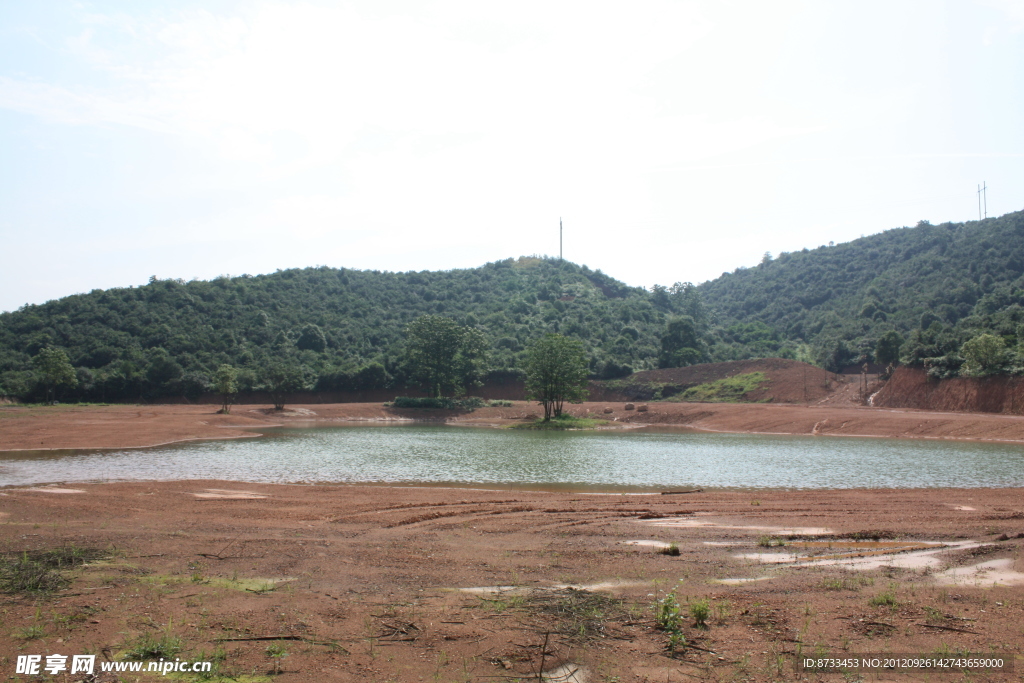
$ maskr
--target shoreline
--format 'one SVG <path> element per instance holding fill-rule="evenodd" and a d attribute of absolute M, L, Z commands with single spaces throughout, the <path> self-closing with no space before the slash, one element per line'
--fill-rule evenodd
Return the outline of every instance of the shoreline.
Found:
<path fill-rule="evenodd" d="M 211 405 L 125 405 L 0 406 L 0 452 L 79 450 L 125 450 L 199 441 L 260 437 L 253 430 L 337 425 L 343 423 L 384 426 L 406 423 L 429 423 L 459 426 L 500 427 L 536 417 L 536 407 L 527 401 L 515 401 L 511 407 L 486 407 L 467 413 L 456 411 L 432 411 L 429 416 L 417 410 L 386 408 L 380 404 L 315 404 L 288 406 L 284 411 L 241 405 L 232 414 L 218 414 Z M 889 439 L 912 439 L 1024 445 L 1024 416 L 983 413 L 956 413 L 834 405 L 703 403 L 649 403 L 647 412 L 625 411 L 623 403 L 591 402 L 571 406 L 567 412 L 575 416 L 609 420 L 598 431 L 643 428 L 685 428 L 700 432 L 782 436 L 853 436 Z"/>

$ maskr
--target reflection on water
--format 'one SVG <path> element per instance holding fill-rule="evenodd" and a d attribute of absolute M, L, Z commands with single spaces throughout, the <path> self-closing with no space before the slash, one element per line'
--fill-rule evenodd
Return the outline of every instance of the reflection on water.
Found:
<path fill-rule="evenodd" d="M 881 487 L 996 487 L 1024 485 L 1024 449 L 1014 445 L 963 442 L 723 434 L 667 430 L 540 432 L 414 424 L 388 427 L 347 426 L 268 430 L 262 438 L 210 441 L 124 451 L 71 451 L 0 454 L 0 486 L 72 481 L 214 479 L 276 483 L 361 482 L 553 485 L 655 489 L 667 487 L 822 488 Z"/>

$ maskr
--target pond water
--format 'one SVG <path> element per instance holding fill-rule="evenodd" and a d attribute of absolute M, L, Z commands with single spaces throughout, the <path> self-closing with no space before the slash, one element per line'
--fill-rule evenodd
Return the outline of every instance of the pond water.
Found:
<path fill-rule="evenodd" d="M 391 426 L 344 426 L 263 430 L 259 438 L 198 442 L 141 449 L 105 451 L 47 451 L 0 453 L 0 485 L 119 480 L 216 479 L 273 483 L 369 483 L 514 485 L 541 488 L 656 490 L 698 487 L 777 488 L 814 488 L 995 487 L 1024 486 L 1024 448 L 1018 445 L 969 442 L 725 434 L 658 428 L 617 431 L 536 432 L 423 424 Z"/>

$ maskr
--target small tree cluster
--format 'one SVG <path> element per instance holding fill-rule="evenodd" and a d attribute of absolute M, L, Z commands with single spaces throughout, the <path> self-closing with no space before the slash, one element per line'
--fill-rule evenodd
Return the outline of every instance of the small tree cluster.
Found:
<path fill-rule="evenodd" d="M 559 334 L 547 334 L 530 347 L 526 364 L 526 390 L 528 398 L 541 402 L 544 408 L 544 420 L 548 421 L 553 417 L 561 417 L 565 402 L 575 403 L 585 400 L 587 393 L 588 364 L 583 344 L 578 340 L 568 338 Z"/>

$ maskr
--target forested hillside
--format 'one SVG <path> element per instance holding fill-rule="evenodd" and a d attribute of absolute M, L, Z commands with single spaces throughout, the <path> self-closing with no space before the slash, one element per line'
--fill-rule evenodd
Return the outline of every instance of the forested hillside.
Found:
<path fill-rule="evenodd" d="M 48 346 L 64 349 L 77 374 L 77 387 L 63 391 L 65 398 L 111 400 L 197 394 L 208 389 L 212 374 L 221 363 L 239 367 L 242 391 L 259 386 L 261 369 L 282 359 L 301 366 L 307 386 L 321 390 L 359 390 L 403 385 L 407 379 L 403 341 L 405 327 L 419 315 L 438 313 L 482 330 L 490 345 L 487 362 L 491 377 L 517 376 L 527 345 L 550 330 L 584 340 L 595 377 L 614 377 L 656 365 L 667 315 L 684 310 L 694 297 L 692 287 L 663 290 L 657 302 L 643 288 L 631 288 L 599 272 L 555 259 L 524 257 L 465 270 L 397 273 L 319 267 L 257 276 L 223 277 L 210 281 L 153 280 L 145 286 L 80 294 L 0 315 L 0 385 L 8 395 L 37 398 L 43 395 L 32 359 Z"/>
<path fill-rule="evenodd" d="M 849 363 L 872 360 L 879 339 L 892 330 L 905 340 L 900 352 L 905 362 L 931 367 L 933 376 L 949 376 L 961 370 L 963 343 L 988 332 L 1002 341 L 1001 370 L 1013 370 L 1018 340 L 1024 338 L 1024 277 L 1024 211 L 982 221 L 933 225 L 923 221 L 915 227 L 891 230 L 843 244 L 766 257 L 760 265 L 726 274 L 697 288 L 714 314 L 716 327 L 711 354 L 718 360 L 742 358 L 752 351 L 764 351 L 766 356 L 783 342 L 808 344 L 800 350 L 816 363 L 833 370 Z"/>
<path fill-rule="evenodd" d="M 242 392 L 265 386 L 267 368 L 284 362 L 299 373 L 304 387 L 323 391 L 402 388 L 411 376 L 404 347 L 406 326 L 422 314 L 443 315 L 482 333 L 487 345 L 486 365 L 491 381 L 521 377 L 526 347 L 547 332 L 558 332 L 584 342 L 593 378 L 616 378 L 637 370 L 762 357 L 799 358 L 834 371 L 850 363 L 898 361 L 927 368 L 932 377 L 1020 372 L 1024 317 L 1024 212 L 976 222 L 895 229 L 843 244 L 783 254 L 702 284 L 631 288 L 599 271 L 555 259 L 522 256 L 466 270 L 397 273 L 320 267 L 202 281 L 156 280 L 142 286 L 78 294 L 0 315 L 0 395 L 37 400 L 50 396 L 60 378 L 62 399 L 121 400 L 197 395 L 210 389 L 217 368 L 224 363 L 237 367 Z"/>

